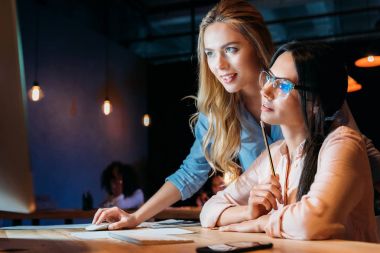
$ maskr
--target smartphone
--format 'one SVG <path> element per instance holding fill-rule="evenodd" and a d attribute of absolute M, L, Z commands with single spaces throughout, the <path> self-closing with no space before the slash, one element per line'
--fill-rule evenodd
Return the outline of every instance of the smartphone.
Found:
<path fill-rule="evenodd" d="M 243 241 L 241 242 L 231 242 L 223 244 L 219 244 L 211 245 L 204 247 L 200 247 L 196 248 L 196 252 L 201 253 L 225 252 L 243 252 L 256 250 L 261 249 L 273 248 L 273 244 L 271 243 L 257 242 Z"/>

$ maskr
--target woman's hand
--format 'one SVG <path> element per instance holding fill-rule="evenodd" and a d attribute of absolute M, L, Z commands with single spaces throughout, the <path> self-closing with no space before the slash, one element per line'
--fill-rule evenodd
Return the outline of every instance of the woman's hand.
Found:
<path fill-rule="evenodd" d="M 268 213 L 269 211 L 273 209 L 277 210 L 277 204 L 276 199 L 282 204 L 283 200 L 281 192 L 281 186 L 279 182 L 279 178 L 277 174 L 276 176 L 271 175 L 264 180 L 262 184 L 255 185 L 250 192 L 250 195 L 248 201 L 247 216 L 249 220 L 254 219 Z"/>
<path fill-rule="evenodd" d="M 113 207 L 111 208 L 99 208 L 95 214 L 93 219 L 92 224 L 99 224 L 103 222 L 109 222 L 111 223 L 108 227 L 109 230 L 114 230 L 124 228 L 133 228 L 137 226 L 139 224 L 135 216 L 124 211 L 117 207 Z"/>
<path fill-rule="evenodd" d="M 264 215 L 258 218 L 259 219 L 245 221 L 240 223 L 237 223 L 219 227 L 219 231 L 226 232 L 265 232 L 265 227 L 267 224 L 269 219 L 269 215 Z"/>

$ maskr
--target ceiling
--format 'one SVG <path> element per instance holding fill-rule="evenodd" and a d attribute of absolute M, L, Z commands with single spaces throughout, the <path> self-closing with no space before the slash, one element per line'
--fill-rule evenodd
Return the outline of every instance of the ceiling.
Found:
<path fill-rule="evenodd" d="M 195 55 L 198 27 L 202 17 L 219 1 L 211 0 L 86 0 L 36 0 L 52 8 L 56 8 L 64 12 L 72 18 L 76 18 L 85 23 L 93 29 L 105 34 L 113 40 L 130 49 L 141 57 L 154 64 L 184 60 Z M 334 41 L 371 40 L 380 43 L 380 0 L 251 0 L 250 2 L 259 9 L 268 25 L 275 44 L 281 44 L 293 39 L 306 40 L 314 39 Z"/>

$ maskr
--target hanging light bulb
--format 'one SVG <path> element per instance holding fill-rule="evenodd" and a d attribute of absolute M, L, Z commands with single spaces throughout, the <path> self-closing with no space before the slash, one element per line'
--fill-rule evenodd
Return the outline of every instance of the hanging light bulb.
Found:
<path fill-rule="evenodd" d="M 103 103 L 102 108 L 103 112 L 107 117 L 112 111 L 112 106 L 110 100 L 106 97 Z"/>
<path fill-rule="evenodd" d="M 106 43 L 105 44 L 105 76 L 106 80 L 105 87 L 105 99 L 103 103 L 102 108 L 103 113 L 107 116 L 112 112 L 112 105 L 108 96 L 109 92 L 109 76 L 108 78 L 109 72 L 109 64 L 108 60 L 109 56 L 109 37 L 108 39 L 109 33 L 108 29 L 109 25 L 108 19 L 109 11 L 109 5 L 107 1 L 105 1 L 106 6 L 105 11 L 104 19 L 105 31 L 106 36 L 105 39 Z"/>
<path fill-rule="evenodd" d="M 350 76 L 348 76 L 348 83 L 347 92 L 354 92 L 359 90 L 362 89 L 362 85 L 356 82 L 356 80 L 355 80 Z"/>
<path fill-rule="evenodd" d="M 37 4 L 35 6 L 36 15 L 35 26 L 35 55 L 34 76 L 34 80 L 32 88 L 28 91 L 28 95 L 30 99 L 34 102 L 40 101 L 44 96 L 43 92 L 37 80 L 38 80 L 38 76 L 39 52 L 39 8 Z"/>
<path fill-rule="evenodd" d="M 144 114 L 143 119 L 143 124 L 145 127 L 149 127 L 151 123 L 151 119 L 149 114 Z"/>
<path fill-rule="evenodd" d="M 44 95 L 42 89 L 40 87 L 38 82 L 34 80 L 32 88 L 29 90 L 28 95 L 30 99 L 34 102 L 36 102 L 42 99 Z"/>
<path fill-rule="evenodd" d="M 358 67 L 373 67 L 380 66 L 380 56 L 372 55 L 368 55 L 368 56 L 361 58 L 355 61 L 355 65 Z"/>

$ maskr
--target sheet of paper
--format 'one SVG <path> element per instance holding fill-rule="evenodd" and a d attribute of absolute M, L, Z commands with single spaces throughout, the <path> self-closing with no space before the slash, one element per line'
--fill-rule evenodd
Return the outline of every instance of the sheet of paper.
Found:
<path fill-rule="evenodd" d="M 123 235 L 148 235 L 157 236 L 172 235 L 189 234 L 194 233 L 193 231 L 182 229 L 176 228 L 172 228 L 152 229 L 148 228 L 146 229 L 139 229 L 119 230 L 113 231 L 111 232 L 116 234 Z M 75 232 L 71 233 L 71 235 L 82 239 L 99 239 L 112 238 L 108 235 L 109 231 L 87 231 L 85 232 Z"/>
<path fill-rule="evenodd" d="M 111 231 L 114 233 L 124 234 L 125 235 L 131 234 L 158 235 L 156 236 L 163 235 L 173 235 L 190 234 L 195 232 L 189 230 L 177 228 L 166 228 L 152 229 L 148 228 L 146 229 L 137 229 L 125 230 L 121 230 Z"/>
<path fill-rule="evenodd" d="M 87 232 L 88 231 L 84 232 L 75 232 L 69 233 L 73 236 L 82 239 L 101 239 L 110 238 L 109 234 L 108 236 L 108 231 L 91 231 Z"/>
<path fill-rule="evenodd" d="M 7 230 L 31 230 L 50 229 L 77 229 L 75 228 L 82 229 L 83 227 L 83 229 L 90 224 L 65 224 L 61 225 L 33 225 L 27 226 L 23 225 L 19 226 L 1 227 L 0 229 Z"/>
<path fill-rule="evenodd" d="M 109 232 L 109 235 L 113 238 L 124 241 L 141 245 L 146 245 L 163 244 L 184 243 L 194 242 L 193 241 L 193 240 L 188 238 L 178 237 L 180 236 L 166 235 L 161 235 L 145 234 L 139 233 L 141 234 L 130 234 L 126 235 L 121 233 Z"/>
<path fill-rule="evenodd" d="M 145 222 L 141 223 L 138 227 L 155 228 L 167 228 L 180 227 L 195 226 L 199 226 L 200 224 L 199 222 L 186 220 L 166 219 L 168 220 L 164 220 L 156 222 Z"/>

